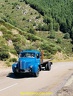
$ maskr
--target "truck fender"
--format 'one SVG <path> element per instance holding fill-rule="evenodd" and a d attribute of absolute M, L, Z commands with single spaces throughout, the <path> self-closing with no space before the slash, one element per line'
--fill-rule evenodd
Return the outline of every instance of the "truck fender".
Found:
<path fill-rule="evenodd" d="M 13 64 L 12 66 L 12 70 L 14 73 L 17 66 L 17 64 Z"/>
<path fill-rule="evenodd" d="M 32 73 L 36 73 L 38 71 L 38 67 L 40 66 L 36 65 L 32 67 Z"/>

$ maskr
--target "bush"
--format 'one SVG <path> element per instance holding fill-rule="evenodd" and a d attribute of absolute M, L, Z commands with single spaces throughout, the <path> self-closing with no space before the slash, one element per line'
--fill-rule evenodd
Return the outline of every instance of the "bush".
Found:
<path fill-rule="evenodd" d="M 12 39 L 12 35 L 10 34 L 4 34 L 3 37 L 7 40 L 11 40 Z"/>
<path fill-rule="evenodd" d="M 54 39 L 55 39 L 55 33 L 56 32 L 52 31 L 51 30 L 49 38 Z"/>
<path fill-rule="evenodd" d="M 56 43 L 61 44 L 61 39 L 59 37 L 56 42 Z"/>
<path fill-rule="evenodd" d="M 1 25 L 0 28 L 0 32 L 1 30 L 4 34 L 5 33 L 7 32 L 7 28 L 5 26 Z"/>
<path fill-rule="evenodd" d="M 38 24 L 38 26 L 37 30 L 44 31 L 48 31 L 48 26 L 49 25 L 45 24 L 44 25 Z"/>
<path fill-rule="evenodd" d="M 24 18 L 23 16 L 22 21 L 26 20 L 25 16 Z"/>
<path fill-rule="evenodd" d="M 25 0 L 19 0 L 19 2 L 23 2 Z"/>
<path fill-rule="evenodd" d="M 16 62 L 18 60 L 16 58 L 12 58 L 8 61 L 12 62 Z"/>
<path fill-rule="evenodd" d="M 39 16 L 36 16 L 36 19 L 38 19 L 42 16 L 39 14 Z"/>
<path fill-rule="evenodd" d="M 34 21 L 33 26 L 36 26 L 36 23 Z"/>
<path fill-rule="evenodd" d="M 42 44 L 41 47 L 42 49 L 47 51 L 47 52 L 51 54 L 55 54 L 57 51 L 57 49 L 54 44 Z"/>
<path fill-rule="evenodd" d="M 0 23 L 5 23 L 5 21 L 4 20 L 0 18 Z"/>
<path fill-rule="evenodd" d="M 1 41 L 0 43 L 0 60 L 5 60 L 9 58 L 10 56 L 8 52 L 9 52 L 8 46 L 4 45 L 2 45 L 6 43 L 1 44 Z"/>
<path fill-rule="evenodd" d="M 28 40 L 35 41 L 41 39 L 36 36 L 29 34 L 27 38 Z"/>
<path fill-rule="evenodd" d="M 15 55 L 17 55 L 16 49 L 15 51 L 14 49 L 12 50 L 11 48 L 10 52 Z"/>
<path fill-rule="evenodd" d="M 0 60 L 5 60 L 9 58 L 10 56 L 8 52 L 1 51 L 0 54 Z"/>
<path fill-rule="evenodd" d="M 53 19 L 47 16 L 44 16 L 44 18 L 43 22 L 47 23 L 47 24 L 52 22 L 53 20 Z"/>
<path fill-rule="evenodd" d="M 8 0 L 5 0 L 5 2 L 8 2 Z"/>
<path fill-rule="evenodd" d="M 21 40 L 21 39 L 20 35 L 14 35 L 12 39 L 13 42 L 20 42 Z"/>
<path fill-rule="evenodd" d="M 57 47 L 57 51 L 60 52 L 62 51 L 61 47 Z"/>
<path fill-rule="evenodd" d="M 70 34 L 69 33 L 65 33 L 64 38 L 65 39 L 70 39 Z"/>
<path fill-rule="evenodd" d="M 59 29 L 59 24 L 58 23 L 54 23 L 53 27 L 54 25 L 53 29 L 56 31 L 60 30 Z"/>
<path fill-rule="evenodd" d="M 32 34 L 35 34 L 35 30 L 33 28 L 29 28 L 28 32 Z"/>

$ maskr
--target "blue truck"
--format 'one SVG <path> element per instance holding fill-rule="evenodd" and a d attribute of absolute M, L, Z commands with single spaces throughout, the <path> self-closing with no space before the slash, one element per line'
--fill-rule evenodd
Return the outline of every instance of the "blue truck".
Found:
<path fill-rule="evenodd" d="M 48 61 L 43 61 L 43 52 L 42 52 L 35 50 L 24 50 L 20 52 L 19 55 L 18 61 L 12 65 L 12 70 L 15 76 L 19 76 L 20 73 L 31 73 L 34 77 L 38 77 L 39 73 L 39 71 L 41 71 L 43 67 L 45 70 L 49 70 L 47 71 L 51 70 L 51 68 L 52 62 L 51 62 L 47 60 Z"/>

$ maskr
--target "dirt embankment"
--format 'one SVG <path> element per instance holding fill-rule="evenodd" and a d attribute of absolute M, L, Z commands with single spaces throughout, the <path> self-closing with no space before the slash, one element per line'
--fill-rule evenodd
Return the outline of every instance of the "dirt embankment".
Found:
<path fill-rule="evenodd" d="M 57 92 L 57 96 L 73 96 L 73 76 L 72 76 L 65 85 L 62 89 Z"/>
<path fill-rule="evenodd" d="M 6 76 L 10 71 L 11 73 L 11 68 L 6 66 L 5 62 L 4 61 L 0 61 L 0 78 L 2 76 Z"/>

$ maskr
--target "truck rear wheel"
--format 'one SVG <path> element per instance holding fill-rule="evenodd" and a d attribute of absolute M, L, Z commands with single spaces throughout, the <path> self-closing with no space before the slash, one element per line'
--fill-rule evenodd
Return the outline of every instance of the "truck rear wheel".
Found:
<path fill-rule="evenodd" d="M 39 71 L 41 71 L 41 65 L 39 65 Z"/>
<path fill-rule="evenodd" d="M 45 70 L 46 70 L 50 71 L 51 69 L 51 65 L 49 61 L 45 66 Z"/>

